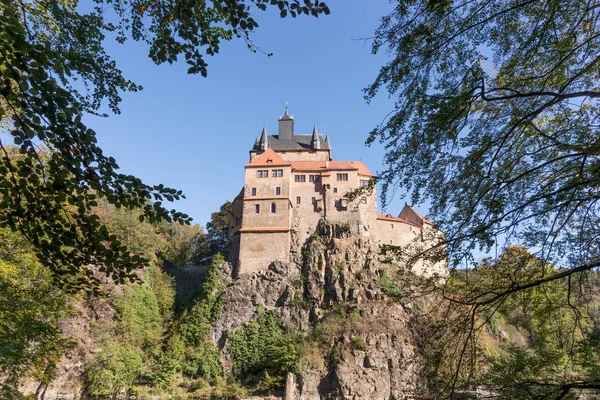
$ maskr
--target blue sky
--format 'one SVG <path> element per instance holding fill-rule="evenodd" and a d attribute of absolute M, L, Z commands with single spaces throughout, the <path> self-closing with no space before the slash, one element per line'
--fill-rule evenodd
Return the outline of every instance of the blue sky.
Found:
<path fill-rule="evenodd" d="M 112 115 L 108 118 L 91 118 L 86 122 L 96 131 L 99 143 L 107 155 L 115 157 L 123 173 L 136 175 L 149 184 L 161 183 L 184 191 L 188 199 L 174 203 L 174 207 L 192 216 L 196 222 L 205 225 L 211 215 L 224 201 L 233 199 L 243 185 L 244 167 L 253 141 L 265 123 L 270 134 L 276 134 L 277 120 L 284 110 L 284 103 L 289 102 L 290 114 L 295 115 L 295 133 L 310 133 L 315 121 L 320 133 L 329 133 L 332 144 L 334 160 L 363 160 L 374 173 L 382 170 L 383 148 L 379 144 L 368 148 L 364 144 L 369 132 L 392 110 L 393 103 L 384 92 L 368 106 L 363 98 L 362 89 L 374 80 L 378 70 L 388 58 L 385 54 L 371 55 L 370 43 L 359 39 L 372 36 L 382 16 L 391 10 L 392 5 L 384 0 L 328 0 L 332 14 L 318 18 L 306 17 L 280 19 L 276 11 L 257 14 L 259 27 L 252 38 L 254 43 L 266 52 L 275 53 L 272 57 L 250 52 L 243 41 L 237 40 L 222 44 L 220 54 L 206 59 L 209 63 L 208 78 L 186 74 L 186 63 L 156 66 L 147 56 L 147 47 L 130 41 L 124 45 L 108 42 L 108 53 L 112 54 L 126 77 L 143 86 L 143 92 L 124 94 L 120 115 Z M 403 203 L 397 200 L 386 210 L 397 215 Z"/>

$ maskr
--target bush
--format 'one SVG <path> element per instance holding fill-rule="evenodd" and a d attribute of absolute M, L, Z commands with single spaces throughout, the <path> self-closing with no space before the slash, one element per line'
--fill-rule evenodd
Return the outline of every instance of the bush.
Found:
<path fill-rule="evenodd" d="M 104 347 L 103 352 L 96 357 L 89 366 L 87 370 L 87 376 L 85 392 L 90 395 L 98 395 L 103 396 L 114 395 L 124 390 L 129 390 L 135 382 L 141 372 L 142 359 L 134 350 L 129 347 L 113 343 L 109 343 Z"/>
<path fill-rule="evenodd" d="M 115 304 L 119 321 L 119 326 L 125 339 L 126 343 L 134 348 L 139 349 L 146 355 L 153 353 L 157 350 L 160 341 L 162 329 L 160 312 L 156 296 L 144 283 L 125 287 L 123 296 L 118 299 Z"/>
<path fill-rule="evenodd" d="M 262 376 L 262 388 L 269 389 L 282 386 L 284 382 L 286 373 L 297 369 L 298 361 L 300 357 L 300 348 L 302 336 L 289 333 L 285 335 L 280 324 L 279 316 L 273 312 L 259 312 L 258 318 L 253 320 L 246 326 L 238 329 L 228 337 L 229 343 L 229 349 L 232 356 L 233 366 L 232 373 L 238 378 L 248 381 L 253 376 Z"/>
<path fill-rule="evenodd" d="M 400 288 L 393 282 L 384 274 L 379 280 L 379 284 L 384 294 L 385 294 L 391 298 L 397 303 L 401 303 L 404 296 L 402 289 Z"/>
<path fill-rule="evenodd" d="M 355 337 L 351 339 L 351 345 L 353 349 L 361 351 L 365 351 L 367 350 L 367 346 L 363 339 L 359 337 Z"/>
<path fill-rule="evenodd" d="M 179 335 L 174 335 L 168 339 L 165 349 L 160 355 L 152 368 L 152 372 L 149 375 L 152 385 L 164 390 L 168 390 L 171 389 L 173 382 L 182 369 L 182 362 L 185 352 L 185 346 Z"/>

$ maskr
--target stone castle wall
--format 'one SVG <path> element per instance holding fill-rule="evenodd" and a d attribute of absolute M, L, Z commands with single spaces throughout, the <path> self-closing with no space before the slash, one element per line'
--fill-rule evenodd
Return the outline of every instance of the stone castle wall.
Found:
<path fill-rule="evenodd" d="M 287 232 L 246 232 L 240 235 L 239 257 L 239 261 L 235 268 L 234 275 L 249 274 L 265 269 L 274 261 L 289 261 L 290 235 L 288 230 Z"/>

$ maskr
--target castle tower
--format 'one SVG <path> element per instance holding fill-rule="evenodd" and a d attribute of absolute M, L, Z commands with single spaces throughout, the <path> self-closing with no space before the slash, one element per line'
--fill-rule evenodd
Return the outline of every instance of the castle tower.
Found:
<path fill-rule="evenodd" d="M 293 116 L 288 115 L 288 107 L 286 103 L 285 115 L 281 116 L 278 122 L 279 126 L 278 135 L 278 140 L 290 140 L 290 141 L 294 140 L 294 121 Z"/>
<path fill-rule="evenodd" d="M 314 149 L 320 149 L 321 145 L 319 135 L 317 129 L 316 124 L 315 122 L 313 129 L 313 131 L 311 141 L 311 148 Z"/>
<path fill-rule="evenodd" d="M 266 128 L 266 124 L 264 124 L 261 136 L 259 143 L 259 146 L 260 150 L 264 151 L 268 149 L 268 140 Z"/>

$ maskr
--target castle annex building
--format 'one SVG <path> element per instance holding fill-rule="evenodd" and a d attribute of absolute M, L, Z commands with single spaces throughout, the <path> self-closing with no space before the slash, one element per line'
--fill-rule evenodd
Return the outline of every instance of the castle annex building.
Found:
<path fill-rule="evenodd" d="M 230 236 L 234 245 L 233 258 L 235 275 L 247 274 L 266 268 L 273 260 L 289 261 L 291 246 L 301 246 L 314 231 L 321 218 L 348 226 L 353 231 L 378 243 L 400 246 L 423 239 L 425 230 L 437 230 L 434 224 L 416 212 L 407 203 L 398 216 L 378 214 L 375 189 L 364 195 L 350 196 L 353 191 L 370 183 L 374 176 L 361 161 L 333 161 L 330 139 L 319 134 L 315 125 L 311 134 L 296 134 L 294 130 L 294 117 L 289 115 L 286 106 L 286 113 L 278 119 L 278 134 L 269 136 L 266 126 L 250 151 L 249 163 L 245 165 L 245 185 L 233 202 L 233 215 Z M 429 274 L 427 263 L 421 263 L 419 272 Z"/>

